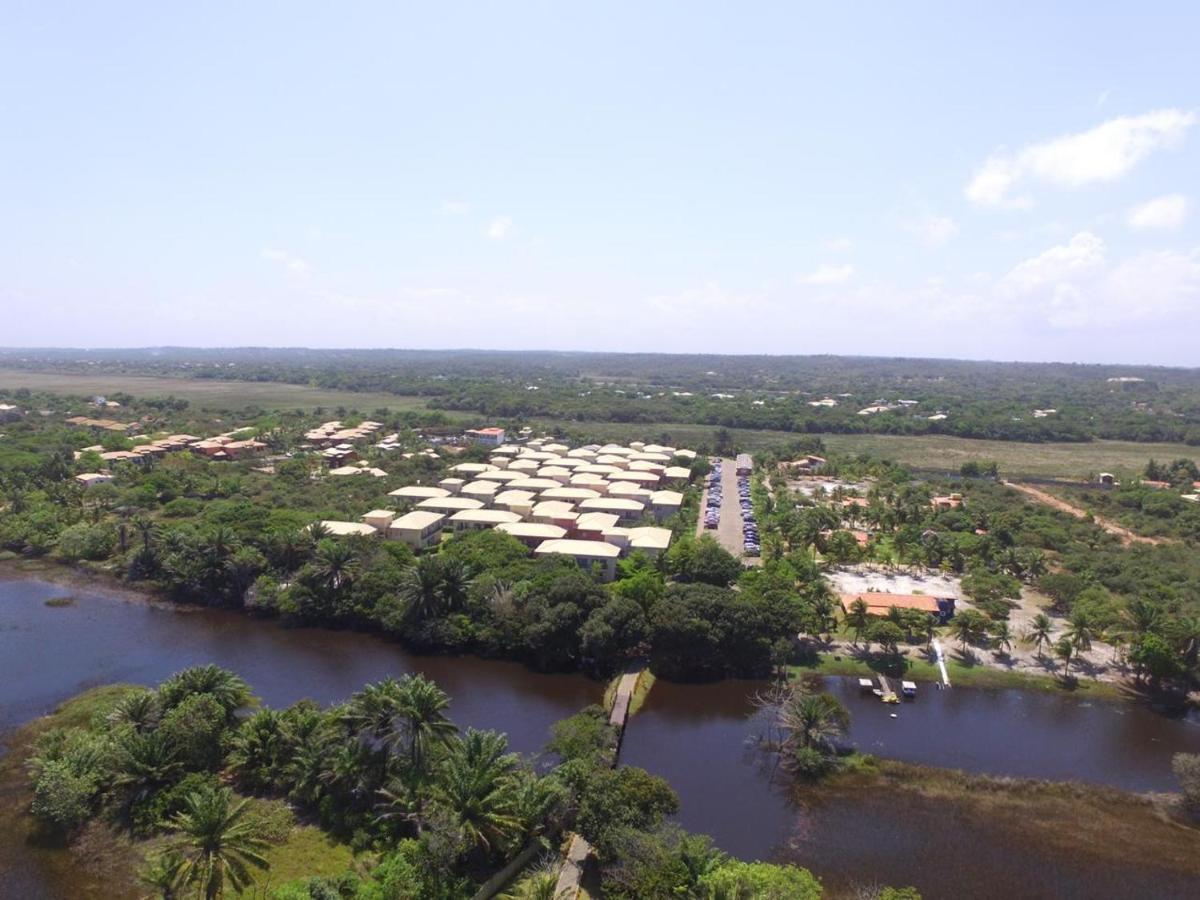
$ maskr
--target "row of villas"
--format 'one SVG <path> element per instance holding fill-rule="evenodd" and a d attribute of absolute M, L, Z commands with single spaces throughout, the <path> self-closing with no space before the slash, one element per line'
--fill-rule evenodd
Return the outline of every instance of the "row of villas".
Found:
<path fill-rule="evenodd" d="M 591 445 L 573 449 L 565 445 L 535 440 L 524 446 L 500 445 L 488 463 L 462 463 L 451 468 L 451 476 L 434 485 L 409 485 L 390 492 L 393 508 L 373 510 L 361 517 L 361 522 L 324 522 L 324 526 L 333 534 L 383 535 L 420 550 L 437 545 L 445 529 L 455 532 L 490 529 L 503 530 L 527 546 L 536 555 L 565 554 L 587 569 L 598 567 L 605 581 L 614 579 L 617 559 L 637 550 L 653 556 L 669 548 L 672 532 L 660 524 L 681 509 L 683 494 L 666 486 L 685 487 L 690 479 L 690 468 L 669 463 L 696 458 L 693 451 L 635 442 L 629 445 Z"/>
<path fill-rule="evenodd" d="M 102 445 L 92 445 L 74 453 L 75 459 L 79 459 L 84 452 L 96 452 L 103 462 L 109 465 L 121 462 L 143 464 L 173 452 L 188 451 L 196 455 L 216 460 L 234 460 L 258 455 L 267 449 L 267 445 L 261 441 L 249 439 L 243 440 L 236 439 L 237 430 L 209 438 L 202 438 L 186 434 L 176 434 L 155 440 L 146 439 L 144 443 L 133 446 L 131 450 L 105 451 Z M 78 482 L 87 486 L 112 481 L 111 476 L 104 472 L 94 473 L 85 473 L 75 476 Z"/>

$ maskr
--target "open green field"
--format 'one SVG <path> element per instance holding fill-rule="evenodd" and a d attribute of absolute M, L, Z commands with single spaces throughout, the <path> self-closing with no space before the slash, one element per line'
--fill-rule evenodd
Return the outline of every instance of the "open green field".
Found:
<path fill-rule="evenodd" d="M 62 394 L 86 396 L 124 392 L 140 397 L 174 396 L 186 400 L 199 409 L 241 409 L 247 406 L 257 406 L 266 409 L 311 409 L 319 406 L 330 410 L 344 407 L 366 413 L 381 407 L 397 411 L 426 409 L 424 398 L 383 393 L 355 392 L 272 382 L 246 382 L 130 375 L 76 374 L 0 369 L 0 388 L 24 388 Z M 460 415 L 452 412 L 446 414 L 450 419 Z"/>
<path fill-rule="evenodd" d="M 1002 476 L 1032 476 L 1080 478 L 1099 471 L 1110 471 L 1120 476 L 1142 471 L 1149 459 L 1168 460 L 1184 457 L 1200 461 L 1200 449 L 1182 444 L 1099 441 L 1088 443 L 1047 443 L 1041 444 L 967 439 L 940 435 L 923 436 L 819 434 L 829 450 L 845 453 L 866 453 L 895 461 L 914 469 L 956 471 L 967 460 L 997 460 Z M 561 427 L 614 440 L 652 440 L 686 447 L 712 443 L 719 426 L 670 423 L 569 423 L 552 420 L 538 420 L 541 427 Z M 737 447 L 752 451 L 801 439 L 804 435 L 785 432 L 728 428 Z"/>
<path fill-rule="evenodd" d="M 1200 460 L 1200 448 L 1180 444 L 1113 441 L 1097 441 L 1089 443 L 1052 443 L 1038 444 L 967 439 L 945 436 L 823 435 L 827 447 L 837 452 L 868 453 L 892 459 L 914 469 L 956 470 L 965 462 L 972 459 L 996 460 L 1003 476 L 1031 475 L 1053 477 L 1079 478 L 1101 471 L 1124 475 L 1142 471 L 1149 459 L 1170 460 L 1183 457 Z"/>

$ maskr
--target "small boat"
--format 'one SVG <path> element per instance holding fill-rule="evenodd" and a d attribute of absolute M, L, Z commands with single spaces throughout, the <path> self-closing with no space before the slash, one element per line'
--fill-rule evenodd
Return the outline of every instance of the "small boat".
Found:
<path fill-rule="evenodd" d="M 907 698 L 915 698 L 917 691 L 917 686 L 915 682 L 909 681 L 901 681 L 901 687 L 903 696 Z"/>
<path fill-rule="evenodd" d="M 873 692 L 875 691 L 874 682 L 868 678 L 859 678 L 858 683 L 860 691 L 864 693 Z"/>

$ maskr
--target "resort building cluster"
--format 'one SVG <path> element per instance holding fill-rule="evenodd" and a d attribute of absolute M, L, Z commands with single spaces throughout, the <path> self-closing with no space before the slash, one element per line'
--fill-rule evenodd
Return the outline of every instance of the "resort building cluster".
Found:
<path fill-rule="evenodd" d="M 654 556 L 668 549 L 673 532 L 662 524 L 682 508 L 684 488 L 689 482 L 694 451 L 639 442 L 572 447 L 543 438 L 520 444 L 499 444 L 493 448 L 488 462 L 464 462 L 450 467 L 449 475 L 433 485 L 411 484 L 389 492 L 390 506 L 365 513 L 359 522 L 324 521 L 322 526 L 333 535 L 381 535 L 420 550 L 437 545 L 444 531 L 495 529 L 510 534 L 537 555 L 564 554 L 588 569 L 597 567 L 605 581 L 615 578 L 617 559 L 637 550 Z"/>

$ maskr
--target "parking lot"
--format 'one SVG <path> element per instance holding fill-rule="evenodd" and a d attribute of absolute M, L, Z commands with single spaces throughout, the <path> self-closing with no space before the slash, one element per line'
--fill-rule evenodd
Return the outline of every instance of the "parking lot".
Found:
<path fill-rule="evenodd" d="M 710 489 L 706 489 L 704 501 L 701 511 L 698 532 L 714 535 L 720 544 L 731 553 L 740 558 L 745 555 L 742 511 L 739 499 L 738 484 L 734 460 L 723 458 L 720 462 L 720 481 L 721 501 L 716 529 L 705 527 L 705 517 Z"/>

